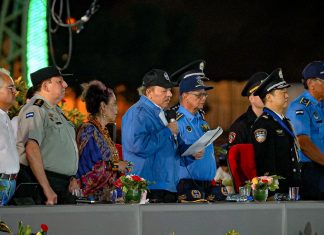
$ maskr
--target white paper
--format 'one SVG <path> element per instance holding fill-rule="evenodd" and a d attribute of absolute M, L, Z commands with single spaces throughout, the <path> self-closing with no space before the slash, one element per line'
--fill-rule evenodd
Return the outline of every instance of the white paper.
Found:
<path fill-rule="evenodd" d="M 181 156 L 185 156 L 192 155 L 204 149 L 210 144 L 216 140 L 223 132 L 223 129 L 220 127 L 215 128 L 217 129 L 210 130 L 208 131 L 202 136 L 185 151 Z"/>

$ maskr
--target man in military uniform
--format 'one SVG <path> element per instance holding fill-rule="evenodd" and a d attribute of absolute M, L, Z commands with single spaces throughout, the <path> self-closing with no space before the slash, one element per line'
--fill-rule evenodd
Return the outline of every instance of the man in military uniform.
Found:
<path fill-rule="evenodd" d="M 17 147 L 20 157 L 21 168 L 18 178 L 18 183 L 35 182 L 39 183 L 44 193 L 40 195 L 44 203 L 50 205 L 59 204 L 74 203 L 73 198 L 70 192 L 75 185 L 76 181 L 72 176 L 76 174 L 78 163 L 78 152 L 75 140 L 75 130 L 73 124 L 67 120 L 62 111 L 57 105 L 65 95 L 65 90 L 67 86 L 60 71 L 54 67 L 45 67 L 31 74 L 31 79 L 36 92 L 35 96 L 22 109 L 19 114 L 18 128 Z"/>
<path fill-rule="evenodd" d="M 301 148 L 300 154 L 302 167 L 302 186 L 303 190 L 302 199 L 307 200 L 324 200 L 324 105 L 324 61 L 314 61 L 306 66 L 303 71 L 303 84 L 306 90 L 291 103 L 286 114 L 291 120 L 294 126 Z"/>
<path fill-rule="evenodd" d="M 177 119 L 180 136 L 187 145 L 192 144 L 198 140 L 204 133 L 210 129 L 208 124 L 204 119 L 202 110 L 205 104 L 208 95 L 206 91 L 214 88 L 213 87 L 204 85 L 204 80 L 209 80 L 204 74 L 203 70 L 205 63 L 204 61 L 199 61 L 189 66 L 185 66 L 179 79 L 180 81 L 179 89 L 180 95 L 180 105 L 177 111 Z M 214 200 L 215 195 L 212 191 L 213 188 L 211 182 L 216 174 L 216 164 L 213 145 L 211 143 L 204 151 L 202 156 L 196 157 L 181 157 L 180 172 L 180 181 L 177 188 L 180 201 L 181 200 L 197 200 L 201 199 Z"/>
<path fill-rule="evenodd" d="M 264 105 L 262 101 L 259 96 L 254 96 L 254 92 L 258 87 L 263 79 L 264 79 L 269 75 L 264 72 L 257 72 L 251 76 L 242 91 L 240 96 L 248 97 L 250 104 L 246 112 L 239 117 L 239 118 L 234 121 L 229 130 L 228 141 L 228 147 L 236 144 L 240 144 L 251 143 L 251 128 L 256 119 L 262 114 Z"/>
<path fill-rule="evenodd" d="M 256 166 L 258 175 L 261 176 L 267 173 L 270 175 L 278 175 L 286 178 L 280 181 L 280 188 L 278 191 L 282 193 L 288 193 L 289 187 L 298 186 L 300 185 L 300 169 L 298 159 L 298 142 L 289 120 L 284 115 L 284 110 L 288 105 L 288 98 L 287 87 L 291 86 L 283 79 L 282 71 L 280 68 L 273 71 L 266 79 L 261 82 L 260 86 L 256 89 L 254 94 L 260 96 L 265 106 L 262 115 L 257 119 L 252 128 L 252 142 L 254 146 Z"/>

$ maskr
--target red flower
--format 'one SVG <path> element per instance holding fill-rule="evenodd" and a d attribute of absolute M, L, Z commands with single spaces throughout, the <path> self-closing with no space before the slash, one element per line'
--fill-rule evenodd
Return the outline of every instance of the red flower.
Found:
<path fill-rule="evenodd" d="M 268 183 L 268 180 L 264 179 L 262 179 L 263 184 L 264 183 Z"/>
<path fill-rule="evenodd" d="M 211 180 L 211 185 L 215 187 L 216 186 L 216 182 L 213 178 L 213 180 Z"/>
<path fill-rule="evenodd" d="M 141 178 L 140 177 L 136 175 L 132 175 L 132 179 L 137 182 L 140 182 L 141 180 Z"/>
<path fill-rule="evenodd" d="M 41 228 L 43 232 L 47 232 L 48 230 L 48 226 L 45 224 L 41 224 Z"/>
<path fill-rule="evenodd" d="M 116 182 L 115 180 L 114 186 L 115 184 L 115 187 L 120 188 L 122 187 L 122 183 L 120 178 L 118 178 Z"/>

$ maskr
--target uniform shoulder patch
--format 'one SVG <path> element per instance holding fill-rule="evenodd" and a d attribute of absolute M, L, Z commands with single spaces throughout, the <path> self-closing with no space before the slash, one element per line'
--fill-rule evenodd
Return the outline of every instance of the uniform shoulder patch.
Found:
<path fill-rule="evenodd" d="M 177 112 L 176 115 L 176 121 L 180 120 L 184 115 L 184 114 Z"/>
<path fill-rule="evenodd" d="M 26 113 L 26 119 L 29 118 L 34 117 L 34 112 L 30 112 Z"/>
<path fill-rule="evenodd" d="M 236 138 L 236 133 L 234 132 L 230 132 L 228 136 L 228 141 L 230 144 L 234 142 Z"/>
<path fill-rule="evenodd" d="M 44 100 L 40 99 L 36 99 L 34 103 L 32 104 L 37 106 L 39 107 L 42 107 L 43 103 L 44 105 Z"/>
<path fill-rule="evenodd" d="M 310 100 L 305 98 L 306 97 L 302 97 L 299 103 L 305 105 L 306 107 L 310 104 Z"/>
<path fill-rule="evenodd" d="M 258 129 L 257 128 L 254 132 L 254 135 L 255 139 L 258 143 L 262 143 L 266 140 L 267 136 L 267 130 L 262 128 Z"/>
<path fill-rule="evenodd" d="M 304 110 L 296 110 L 295 113 L 297 115 L 303 115 L 304 114 Z"/>

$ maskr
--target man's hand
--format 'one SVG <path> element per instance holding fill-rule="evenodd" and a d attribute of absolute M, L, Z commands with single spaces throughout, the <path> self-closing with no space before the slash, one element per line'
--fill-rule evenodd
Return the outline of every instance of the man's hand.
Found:
<path fill-rule="evenodd" d="M 204 149 L 192 155 L 195 159 L 196 160 L 198 160 L 202 158 L 205 152 Z"/>
<path fill-rule="evenodd" d="M 69 189 L 68 187 L 69 192 L 72 192 L 70 193 L 75 192 L 73 191 L 77 189 L 78 191 L 80 188 L 80 184 L 79 186 L 78 182 L 76 178 L 71 178 L 69 185 Z"/>
<path fill-rule="evenodd" d="M 177 135 L 179 131 L 178 129 L 178 125 L 177 122 L 172 122 L 168 123 L 167 127 L 169 128 L 174 135 Z"/>
<path fill-rule="evenodd" d="M 53 188 L 47 188 L 49 189 L 45 189 L 43 190 L 45 195 L 47 199 L 48 200 L 44 203 L 47 205 L 53 205 L 57 204 L 57 194 L 51 189 Z"/>

